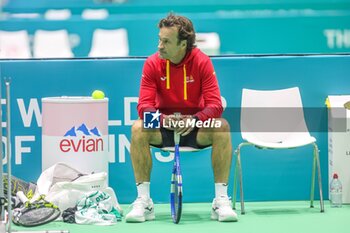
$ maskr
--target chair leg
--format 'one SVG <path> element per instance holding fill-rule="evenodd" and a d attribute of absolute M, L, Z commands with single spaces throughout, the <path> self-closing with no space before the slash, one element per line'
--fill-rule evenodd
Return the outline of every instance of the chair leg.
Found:
<path fill-rule="evenodd" d="M 238 172 L 240 188 L 240 194 L 241 210 L 241 214 L 243 215 L 245 214 L 244 201 L 243 185 L 242 170 L 240 156 L 240 150 L 238 150 L 237 157 L 237 162 Z"/>
<path fill-rule="evenodd" d="M 314 195 L 315 183 L 316 167 L 316 158 L 315 147 L 313 150 L 313 157 L 312 174 L 311 182 L 310 199 L 310 208 L 313 208 L 314 206 L 313 201 L 314 203 Z"/>
<path fill-rule="evenodd" d="M 319 151 L 316 143 L 314 143 L 314 151 L 316 159 L 317 168 L 318 176 L 318 181 L 320 196 L 320 205 L 321 211 L 319 212 L 324 212 L 324 207 L 323 196 L 322 187 L 321 172 L 320 168 Z"/>
<path fill-rule="evenodd" d="M 236 210 L 236 206 L 237 190 L 237 181 L 238 169 L 238 165 L 237 158 L 236 156 L 235 167 L 234 175 L 233 186 L 233 193 L 232 206 L 234 210 Z M 237 155 L 238 151 L 237 150 L 233 153 Z"/>
<path fill-rule="evenodd" d="M 237 194 L 237 179 L 239 179 L 240 195 L 241 210 L 241 214 L 244 215 L 245 214 L 244 199 L 243 184 L 242 171 L 240 155 L 240 151 L 243 146 L 252 145 L 251 143 L 247 142 L 241 142 L 235 152 L 236 156 L 236 161 L 234 177 L 233 190 L 233 202 L 232 200 L 233 209 L 236 209 L 235 204 L 236 206 Z"/>

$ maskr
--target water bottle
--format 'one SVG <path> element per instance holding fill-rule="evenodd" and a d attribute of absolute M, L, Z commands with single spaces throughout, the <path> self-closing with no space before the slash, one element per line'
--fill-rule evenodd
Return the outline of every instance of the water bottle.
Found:
<path fill-rule="evenodd" d="M 333 178 L 330 184 L 330 197 L 331 207 L 341 207 L 342 205 L 342 185 L 339 179 L 338 180 L 338 175 L 339 174 L 335 173 L 333 174 Z"/>

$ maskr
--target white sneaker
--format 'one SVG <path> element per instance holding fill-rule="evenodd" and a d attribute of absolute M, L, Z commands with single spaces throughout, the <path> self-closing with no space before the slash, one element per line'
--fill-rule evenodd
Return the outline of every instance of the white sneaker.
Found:
<path fill-rule="evenodd" d="M 221 222 L 225 222 L 238 221 L 238 218 L 236 212 L 232 209 L 232 205 L 231 202 L 228 197 L 220 197 L 218 198 L 214 198 L 212 204 L 211 219 L 213 220 L 217 220 Z"/>
<path fill-rule="evenodd" d="M 155 219 L 154 209 L 154 205 L 152 199 L 147 199 L 142 197 L 138 197 L 132 204 L 132 209 L 126 216 L 126 222 L 142 222 L 149 221 Z"/>

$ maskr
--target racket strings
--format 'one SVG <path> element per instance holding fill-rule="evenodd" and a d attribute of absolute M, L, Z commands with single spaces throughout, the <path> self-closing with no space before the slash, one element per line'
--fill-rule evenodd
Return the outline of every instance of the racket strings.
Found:
<path fill-rule="evenodd" d="M 177 224 L 180 220 L 181 219 L 182 205 L 182 178 L 180 173 L 179 175 L 179 170 L 176 168 L 174 168 L 171 180 L 171 210 L 172 214 L 173 222 Z"/>
<path fill-rule="evenodd" d="M 58 207 L 52 203 L 45 200 L 45 195 L 41 195 L 40 197 L 33 202 L 29 200 L 23 203 L 22 207 L 14 209 L 13 221 L 16 225 L 29 226 L 34 226 L 39 225 L 55 220 L 60 215 L 60 211 Z"/>

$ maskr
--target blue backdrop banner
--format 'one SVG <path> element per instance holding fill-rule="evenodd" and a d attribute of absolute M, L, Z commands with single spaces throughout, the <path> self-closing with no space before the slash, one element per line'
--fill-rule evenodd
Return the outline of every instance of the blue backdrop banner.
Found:
<path fill-rule="evenodd" d="M 126 59 L 82 59 L 60 60 L 0 60 L 1 77 L 11 77 L 12 140 L 13 170 L 14 175 L 29 181 L 36 181 L 42 172 L 41 133 L 42 115 L 41 98 L 56 96 L 88 96 L 96 89 L 103 90 L 109 99 L 109 183 L 115 190 L 121 203 L 131 203 L 136 196 L 135 183 L 129 153 L 131 124 L 138 118 L 136 109 L 142 68 L 145 58 L 130 58 Z M 235 149 L 242 140 L 239 131 L 239 112 L 242 88 L 270 90 L 299 86 L 305 109 L 311 111 L 306 116 L 311 133 L 316 138 L 320 149 L 321 165 L 323 177 L 323 189 L 327 198 L 328 173 L 327 136 L 327 111 L 324 103 L 327 95 L 350 94 L 350 55 L 331 55 L 329 56 L 260 56 L 212 57 L 221 89 L 224 105 L 226 106 L 225 115 L 232 127 L 232 142 Z M 245 149 L 242 161 L 244 176 L 246 200 L 305 200 L 309 198 L 311 176 L 312 146 L 297 149 L 282 151 Z M 214 188 L 211 164 L 210 150 L 201 153 L 182 153 L 182 165 L 185 202 L 209 202 L 214 195 Z M 151 180 L 151 194 L 155 202 L 169 202 L 170 180 L 173 154 L 153 150 L 153 168 Z M 231 195 L 234 166 L 233 162 L 231 171 L 229 191 Z M 3 128 L 6 124 L 5 113 L 3 119 Z M 6 104 L 3 96 L 2 105 Z M 4 84 L 1 91 L 4 93 Z"/>

